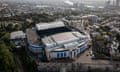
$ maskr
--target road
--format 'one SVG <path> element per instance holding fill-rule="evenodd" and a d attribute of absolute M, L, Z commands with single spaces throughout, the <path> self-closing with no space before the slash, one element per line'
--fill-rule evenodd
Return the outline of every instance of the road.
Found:
<path fill-rule="evenodd" d="M 19 68 L 20 72 L 24 72 L 24 69 L 19 57 L 17 54 L 14 54 L 14 57 L 16 61 L 18 66 L 19 66 L 20 70 Z"/>

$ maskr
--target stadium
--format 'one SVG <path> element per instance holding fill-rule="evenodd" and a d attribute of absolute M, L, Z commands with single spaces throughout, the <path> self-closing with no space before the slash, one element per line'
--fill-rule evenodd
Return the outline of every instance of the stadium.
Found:
<path fill-rule="evenodd" d="M 56 21 L 58 22 L 44 23 L 40 23 L 35 25 L 35 27 L 26 30 L 27 39 L 28 47 L 31 52 L 40 55 L 38 54 L 42 54 L 42 58 L 46 58 L 48 60 L 59 59 L 63 59 L 65 58 L 70 59 L 74 59 L 77 55 L 81 53 L 88 48 L 88 46 L 89 36 L 84 33 L 79 31 L 74 28 L 72 28 L 68 26 L 67 26 L 61 21 Z"/>

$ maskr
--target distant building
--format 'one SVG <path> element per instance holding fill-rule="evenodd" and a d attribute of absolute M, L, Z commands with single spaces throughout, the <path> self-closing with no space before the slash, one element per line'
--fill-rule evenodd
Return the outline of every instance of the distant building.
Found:
<path fill-rule="evenodd" d="M 119 42 L 114 40 L 115 41 L 112 41 L 111 45 L 111 49 L 112 55 L 120 55 L 118 48 L 119 46 Z"/>
<path fill-rule="evenodd" d="M 58 22 L 46 23 L 44 23 L 36 24 L 35 28 L 29 29 L 26 30 L 27 39 L 29 50 L 34 53 L 38 53 L 36 54 L 42 53 L 42 58 L 46 58 L 47 60 L 60 59 L 68 58 L 73 59 L 80 53 L 84 51 L 84 50 L 88 48 L 88 43 L 87 43 L 89 39 L 88 40 L 88 36 L 82 33 L 81 33 L 73 28 L 69 28 L 68 26 L 65 26 L 63 22 L 59 21 Z"/>
<path fill-rule="evenodd" d="M 86 15 L 84 16 L 71 16 L 63 18 L 63 20 L 65 24 L 70 26 L 73 27 L 74 27 L 80 30 L 80 31 L 84 31 L 86 27 L 83 26 L 87 26 L 89 24 L 96 24 L 96 23 L 98 20 L 98 16 L 94 15 Z"/>
<path fill-rule="evenodd" d="M 107 35 L 101 35 L 97 33 L 93 33 L 95 34 L 92 34 L 92 41 L 93 39 L 92 43 L 93 45 L 93 50 L 92 48 L 93 52 L 96 52 L 100 54 L 101 56 L 103 54 L 109 57 L 109 56 L 113 56 L 114 57 L 119 56 L 120 59 L 120 53 L 118 47 L 119 47 L 119 43 L 116 39 L 112 39 Z M 97 34 L 97 35 L 96 36 L 96 34 Z"/>
<path fill-rule="evenodd" d="M 120 29 L 118 28 L 113 28 L 110 30 L 114 35 L 119 34 L 120 34 Z"/>
<path fill-rule="evenodd" d="M 100 33 L 98 32 L 93 32 L 92 34 L 91 32 L 91 37 L 94 38 L 100 35 Z"/>
<path fill-rule="evenodd" d="M 97 22 L 98 18 L 98 16 L 96 15 L 86 15 L 82 16 L 70 16 L 65 19 L 70 21 L 71 20 L 91 20 L 93 22 Z"/>
<path fill-rule="evenodd" d="M 119 7 L 120 5 L 120 0 L 116 0 L 116 6 Z"/>

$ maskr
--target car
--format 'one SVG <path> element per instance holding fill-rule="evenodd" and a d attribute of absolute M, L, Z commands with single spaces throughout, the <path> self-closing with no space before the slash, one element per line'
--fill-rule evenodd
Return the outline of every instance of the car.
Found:
<path fill-rule="evenodd" d="M 96 59 L 96 58 L 93 53 L 91 56 L 91 59 Z"/>
<path fill-rule="evenodd" d="M 93 54 L 93 52 L 91 51 L 89 53 L 91 57 Z"/>
<path fill-rule="evenodd" d="M 86 56 L 89 56 L 89 54 L 86 54 Z"/>
<path fill-rule="evenodd" d="M 20 45 L 16 45 L 16 48 L 21 48 L 21 46 Z"/>

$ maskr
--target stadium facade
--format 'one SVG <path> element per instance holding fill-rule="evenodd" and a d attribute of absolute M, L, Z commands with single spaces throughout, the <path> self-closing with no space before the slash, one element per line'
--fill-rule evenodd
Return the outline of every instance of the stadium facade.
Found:
<path fill-rule="evenodd" d="M 71 28 L 68 26 L 64 25 L 64 23 L 60 21 L 56 21 L 58 22 L 46 23 L 44 23 L 36 24 L 34 28 L 30 29 L 27 29 L 26 32 L 27 37 L 28 47 L 30 51 L 36 54 L 42 54 L 42 57 L 46 57 L 47 60 L 58 59 L 62 59 L 67 58 L 74 59 L 77 55 L 81 53 L 88 48 L 89 36 L 82 32 L 75 30 L 77 29 Z"/>

